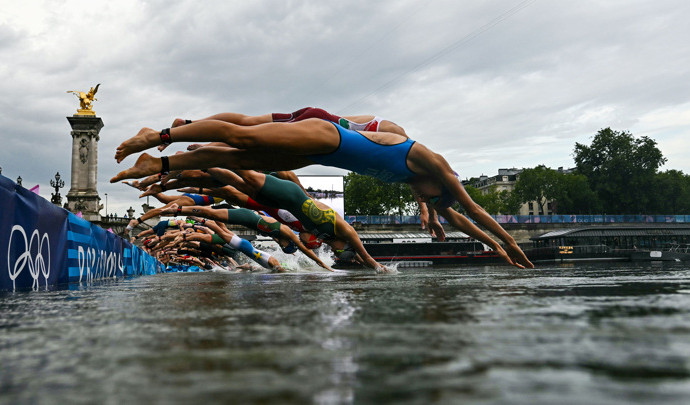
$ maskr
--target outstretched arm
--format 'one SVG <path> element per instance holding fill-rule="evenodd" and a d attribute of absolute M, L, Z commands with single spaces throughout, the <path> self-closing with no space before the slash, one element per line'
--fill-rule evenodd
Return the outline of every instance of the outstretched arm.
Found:
<path fill-rule="evenodd" d="M 446 187 L 452 195 L 462 206 L 471 218 L 505 243 L 505 250 L 510 258 L 509 262 L 519 267 L 533 268 L 534 267 L 512 237 L 480 206 L 474 202 L 457 178 L 455 173 L 447 162 L 442 156 L 431 151 L 423 145 L 419 145 L 415 152 L 414 164 L 424 168 L 432 177 L 438 179 L 442 185 Z M 465 222 L 458 219 L 461 215 L 453 215 L 454 209 L 434 207 L 448 220 L 460 224 Z"/>
<path fill-rule="evenodd" d="M 227 113 L 223 113 L 217 114 L 201 119 L 193 121 L 216 120 L 227 122 L 238 125 L 246 126 L 259 125 L 259 124 L 272 122 L 272 114 L 267 114 L 256 116 L 252 116 L 236 113 L 229 112 Z M 186 122 L 185 120 L 175 119 L 172 126 L 174 127 L 182 125 Z"/>
<path fill-rule="evenodd" d="M 337 226 L 339 238 L 347 241 L 361 258 L 364 265 L 378 271 L 388 272 L 389 269 L 375 261 L 366 250 L 363 244 L 357 234 L 356 231 L 343 220 L 339 218 Z M 340 221 L 345 222 L 348 226 L 341 225 Z"/>
<path fill-rule="evenodd" d="M 465 217 L 451 208 L 447 208 L 439 209 L 439 213 L 447 219 L 454 226 L 476 239 L 481 241 L 490 246 L 502 257 L 509 263 L 520 268 L 533 268 L 534 266 L 519 247 L 515 241 L 482 207 L 475 203 L 467 196 L 471 202 L 461 202 L 472 219 L 488 229 L 505 243 L 505 250 L 495 241 Z"/>
<path fill-rule="evenodd" d="M 415 199 L 419 207 L 420 211 L 420 223 L 422 229 L 426 229 L 429 225 L 430 216 L 429 214 L 429 210 L 426 203 L 419 197 L 415 195 Z M 431 235 L 434 236 L 434 232 L 431 228 L 430 231 Z"/>
<path fill-rule="evenodd" d="M 437 212 L 432 205 L 428 205 L 428 214 L 429 218 L 428 225 L 431 236 L 436 236 L 439 241 L 445 241 L 445 231 L 438 218 Z"/>

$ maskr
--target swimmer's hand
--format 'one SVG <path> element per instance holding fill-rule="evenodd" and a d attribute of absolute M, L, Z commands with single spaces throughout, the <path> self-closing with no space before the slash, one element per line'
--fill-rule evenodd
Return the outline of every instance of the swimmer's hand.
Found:
<path fill-rule="evenodd" d="M 523 251 L 519 248 L 518 244 L 514 242 L 505 246 L 505 250 L 507 253 L 513 265 L 519 268 L 534 268 L 534 266 L 529 260 Z"/>
<path fill-rule="evenodd" d="M 382 265 L 380 265 L 375 269 L 377 273 L 393 274 L 397 272 L 393 269 Z"/>
<path fill-rule="evenodd" d="M 534 266 L 527 258 L 523 251 L 515 243 L 511 243 L 513 244 L 506 245 L 505 250 L 502 246 L 495 250 L 498 255 L 504 260 L 510 264 L 521 269 L 530 268 L 534 268 Z"/>
<path fill-rule="evenodd" d="M 421 229 L 424 230 L 429 226 L 429 215 L 428 211 L 426 211 L 420 213 L 420 219 Z M 430 232 L 432 232 L 431 229 Z M 434 236 L 433 233 L 432 236 Z"/>
<path fill-rule="evenodd" d="M 445 232 L 442 226 L 438 220 L 437 218 L 433 218 L 428 222 L 429 231 L 432 237 L 437 237 L 438 241 L 444 241 L 445 239 Z"/>

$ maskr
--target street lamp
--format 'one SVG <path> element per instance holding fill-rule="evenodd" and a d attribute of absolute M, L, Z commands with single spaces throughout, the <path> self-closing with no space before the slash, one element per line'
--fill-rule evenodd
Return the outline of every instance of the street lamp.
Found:
<path fill-rule="evenodd" d="M 108 217 L 108 195 L 109 194 L 105 193 L 105 197 L 106 201 L 105 210 L 106 215 L 104 216 Z"/>
<path fill-rule="evenodd" d="M 58 189 L 64 187 L 64 180 L 62 180 L 60 175 L 58 171 L 55 176 L 55 180 L 50 179 L 50 185 L 55 189 L 55 193 L 53 194 L 52 195 L 51 202 L 57 205 L 61 205 L 61 197 Z"/>
<path fill-rule="evenodd" d="M 22 179 L 20 175 L 17 179 L 16 183 L 18 183 L 16 184 L 23 187 L 22 183 Z"/>

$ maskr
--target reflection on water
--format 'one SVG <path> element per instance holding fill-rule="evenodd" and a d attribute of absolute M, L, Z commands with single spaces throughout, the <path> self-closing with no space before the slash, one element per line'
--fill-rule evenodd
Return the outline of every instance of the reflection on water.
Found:
<path fill-rule="evenodd" d="M 606 264 L 547 266 L 532 270 L 516 270 L 506 267 L 485 267 L 402 269 L 396 275 L 377 275 L 362 271 L 277 274 L 229 274 L 209 273 L 165 274 L 55 291 L 0 293 L 0 403 L 301 403 L 576 403 L 686 403 L 690 391 L 690 270 L 685 264 Z"/>

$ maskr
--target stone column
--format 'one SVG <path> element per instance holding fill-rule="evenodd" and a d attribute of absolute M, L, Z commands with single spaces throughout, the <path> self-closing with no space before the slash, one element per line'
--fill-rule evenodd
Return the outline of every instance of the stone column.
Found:
<path fill-rule="evenodd" d="M 100 117 L 74 114 L 76 115 L 67 118 L 72 128 L 71 135 L 73 139 L 71 169 L 71 187 L 67 195 L 67 201 L 66 208 L 73 213 L 82 212 L 83 218 L 92 222 L 101 222 L 100 210 L 101 206 L 97 188 L 97 166 L 98 162 L 97 149 L 97 144 L 99 140 L 99 133 L 104 124 Z"/>

